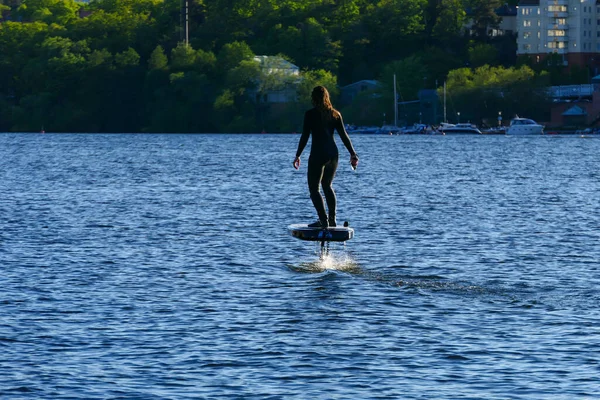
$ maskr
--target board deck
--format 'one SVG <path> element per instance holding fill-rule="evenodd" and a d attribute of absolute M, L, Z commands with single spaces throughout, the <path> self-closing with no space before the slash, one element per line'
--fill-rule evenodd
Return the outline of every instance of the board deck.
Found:
<path fill-rule="evenodd" d="M 330 227 L 326 229 L 309 227 L 307 224 L 293 224 L 288 227 L 288 229 L 292 236 L 301 240 L 327 242 L 343 242 L 352 239 L 354 235 L 354 228 L 340 226 L 334 227 Z"/>

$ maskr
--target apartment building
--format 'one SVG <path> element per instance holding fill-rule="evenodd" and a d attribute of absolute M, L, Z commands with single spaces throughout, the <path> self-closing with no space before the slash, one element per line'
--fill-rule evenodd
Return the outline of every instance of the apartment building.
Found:
<path fill-rule="evenodd" d="M 591 73 L 597 73 L 600 66 L 600 0 L 520 0 L 517 12 L 517 27 L 518 32 L 517 41 L 517 55 L 526 55 L 533 57 L 534 61 L 540 62 L 550 54 L 558 54 L 563 64 L 568 67 L 575 65 L 589 68 Z"/>
<path fill-rule="evenodd" d="M 489 27 L 488 32 L 489 37 L 493 37 L 516 34 L 517 28 L 517 7 L 505 4 L 494 10 L 497 16 L 501 17 L 501 21 L 498 27 Z M 467 20 L 465 24 L 465 28 L 469 34 L 473 34 L 473 11 L 471 7 L 467 7 L 466 10 Z"/>

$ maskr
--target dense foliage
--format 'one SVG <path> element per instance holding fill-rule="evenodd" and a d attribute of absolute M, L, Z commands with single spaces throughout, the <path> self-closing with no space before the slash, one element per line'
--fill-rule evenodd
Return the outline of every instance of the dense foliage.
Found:
<path fill-rule="evenodd" d="M 514 37 L 488 38 L 488 29 L 500 23 L 492 10 L 505 2 L 500 0 L 189 0 L 189 44 L 184 43 L 183 0 L 97 0 L 86 4 L 68 0 L 0 0 L 4 21 L 0 23 L 0 131 L 37 131 L 43 127 L 49 131 L 111 132 L 290 132 L 300 128 L 303 110 L 310 106 L 310 89 L 317 84 L 327 85 L 336 99 L 340 86 L 364 79 L 377 79 L 383 84 L 371 94 L 358 96 L 352 105 L 346 105 L 346 122 L 381 124 L 381 114 L 393 115 L 393 75 L 397 75 L 397 88 L 401 100 L 416 100 L 420 89 L 439 89 L 447 79 L 451 109 L 469 113 L 473 122 L 495 117 L 499 109 L 511 112 L 519 110 L 539 118 L 545 101 L 524 105 L 522 92 L 550 82 L 552 75 L 516 65 Z M 288 60 L 301 68 L 299 77 L 276 72 L 276 68 L 253 60 L 255 55 L 269 55 L 274 63 Z M 269 92 L 284 92 L 291 88 L 298 94 L 293 101 L 275 103 L 264 100 Z M 473 35 L 465 34 L 466 9 L 472 10 Z M 417 113 L 410 113 L 403 122 L 414 122 Z M 439 122 L 442 114 L 428 115 L 432 122 Z"/>

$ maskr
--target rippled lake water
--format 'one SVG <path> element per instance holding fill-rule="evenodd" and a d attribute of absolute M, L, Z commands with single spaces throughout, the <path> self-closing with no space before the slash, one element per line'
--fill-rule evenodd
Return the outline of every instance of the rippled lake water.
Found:
<path fill-rule="evenodd" d="M 361 160 L 357 172 L 351 171 L 344 148 L 335 185 L 339 199 L 338 221 L 349 220 L 356 237 L 345 245 L 332 245 L 330 255 L 320 260 L 318 244 L 296 240 L 287 233 L 287 225 L 315 220 L 306 185 L 307 148 L 300 172 L 291 167 L 299 135 L 196 135 L 0 134 L 0 396 L 4 399 L 217 399 L 600 399 L 600 140 L 571 137 L 441 136 L 353 136 Z"/>

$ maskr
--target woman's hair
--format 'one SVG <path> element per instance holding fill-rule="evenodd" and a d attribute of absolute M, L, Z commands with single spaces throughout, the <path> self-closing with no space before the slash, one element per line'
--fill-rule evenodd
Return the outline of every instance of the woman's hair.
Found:
<path fill-rule="evenodd" d="M 316 86 L 313 90 L 311 95 L 312 101 L 313 106 L 318 109 L 321 113 L 322 117 L 328 120 L 335 119 L 339 117 L 339 112 L 333 108 L 330 100 L 330 96 L 328 90 L 323 86 Z"/>

